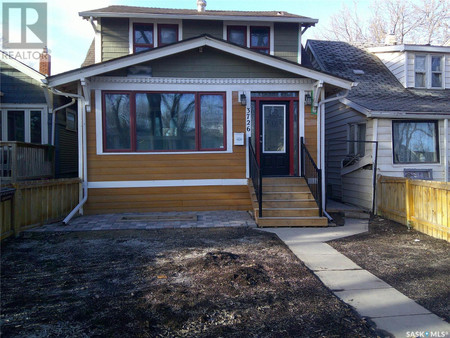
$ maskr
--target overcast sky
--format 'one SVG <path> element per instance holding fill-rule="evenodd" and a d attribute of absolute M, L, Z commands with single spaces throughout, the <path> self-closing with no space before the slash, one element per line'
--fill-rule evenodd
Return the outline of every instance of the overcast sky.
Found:
<path fill-rule="evenodd" d="M 122 5 L 152 7 L 173 8 L 196 9 L 196 0 L 133 0 L 129 1 L 119 0 L 48 0 L 47 4 L 48 10 L 48 46 L 52 59 L 52 75 L 79 67 L 83 61 L 89 46 L 94 36 L 93 28 L 88 21 L 82 19 L 78 14 L 78 12 L 106 7 L 110 5 Z M 308 38 L 316 38 L 323 27 L 327 27 L 330 16 L 340 10 L 344 3 L 350 8 L 354 0 L 275 0 L 271 1 L 263 0 L 207 0 L 206 10 L 278 10 L 318 19 L 320 23 L 307 31 L 303 43 Z M 359 0 L 358 9 L 361 17 L 368 16 L 370 0 Z M 39 66 L 36 60 L 24 58 L 22 61 L 35 68 Z M 23 1 L 3 1 L 3 3 L 10 2 L 44 2 L 40 0 L 36 1 L 30 0 Z"/>

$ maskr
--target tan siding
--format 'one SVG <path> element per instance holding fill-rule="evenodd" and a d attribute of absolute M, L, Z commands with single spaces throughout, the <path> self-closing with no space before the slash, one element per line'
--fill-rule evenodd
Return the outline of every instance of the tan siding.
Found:
<path fill-rule="evenodd" d="M 220 153 L 208 154 L 199 152 L 194 154 L 186 154 L 126 155 L 96 155 L 96 137 L 95 118 L 94 114 L 88 114 L 88 178 L 90 182 L 117 181 L 179 180 L 188 179 L 246 179 L 246 152 L 244 146 L 233 146 L 233 153 Z M 203 187 L 130 188 L 104 189 L 90 189 L 87 210 L 90 213 L 137 211 L 199 210 L 211 210 L 224 209 L 245 210 L 250 209 L 250 197 L 247 186 L 207 186 Z M 233 132 L 244 132 L 245 126 L 245 108 L 237 102 L 237 93 L 233 92 Z"/>
<path fill-rule="evenodd" d="M 308 150 L 317 164 L 317 114 L 311 114 L 311 106 L 305 106 L 305 143 Z"/>

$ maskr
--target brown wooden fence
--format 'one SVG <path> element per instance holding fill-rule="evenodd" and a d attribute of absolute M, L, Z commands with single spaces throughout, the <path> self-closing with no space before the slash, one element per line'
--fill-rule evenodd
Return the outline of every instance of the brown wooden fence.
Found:
<path fill-rule="evenodd" d="M 377 214 L 405 225 L 410 226 L 417 230 L 434 237 L 450 241 L 450 183 L 442 182 L 418 180 L 412 180 L 407 178 L 379 176 L 377 188 Z"/>
<path fill-rule="evenodd" d="M 58 179 L 54 180 L 18 182 L 11 185 L 15 190 L 14 194 L 12 198 L 4 198 L 1 202 L 0 208 L 1 234 L 1 240 L 14 234 L 17 235 L 22 231 L 37 226 L 60 220 L 64 217 L 78 204 L 79 196 L 79 179 Z"/>

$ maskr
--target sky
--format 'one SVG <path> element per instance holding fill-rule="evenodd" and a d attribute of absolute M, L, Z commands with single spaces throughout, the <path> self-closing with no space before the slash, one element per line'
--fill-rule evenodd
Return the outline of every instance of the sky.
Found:
<path fill-rule="evenodd" d="M 170 8 L 196 9 L 196 0 L 73 0 L 50 0 L 46 1 L 38 0 L 17 0 L 15 1 L 2 1 L 2 3 L 37 2 L 47 2 L 47 10 L 48 49 L 52 59 L 52 75 L 80 67 L 85 57 L 90 44 L 94 36 L 94 32 L 90 23 L 79 16 L 78 12 L 106 7 L 110 5 L 119 5 Z M 303 39 L 303 43 L 309 38 L 318 38 L 322 29 L 328 25 L 330 16 L 339 11 L 345 3 L 348 7 L 353 7 L 353 0 L 275 0 L 271 1 L 263 0 L 207 0 L 206 10 L 242 10 L 261 11 L 270 10 L 285 11 L 295 14 L 318 19 L 319 23 L 307 31 Z M 38 54 L 14 53 L 16 58 L 34 68 L 38 69 L 38 60 L 33 56 Z M 368 16 L 371 0 L 358 0 L 358 11 L 361 17 Z"/>

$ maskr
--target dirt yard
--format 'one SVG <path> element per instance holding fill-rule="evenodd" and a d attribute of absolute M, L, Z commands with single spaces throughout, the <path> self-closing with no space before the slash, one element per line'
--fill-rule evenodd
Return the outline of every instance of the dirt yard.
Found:
<path fill-rule="evenodd" d="M 3 337 L 46 337 L 50 336 L 81 337 L 93 336 L 114 337 L 276 337 L 376 337 L 377 333 L 372 326 L 334 296 L 274 235 L 246 228 L 190 229 L 139 231 L 123 231 L 46 234 L 34 235 L 30 238 L 11 239 L 1 244 L 1 331 Z"/>
<path fill-rule="evenodd" d="M 358 235 L 334 241 L 328 243 L 360 266 L 369 271 L 432 312 L 450 322 L 450 280 L 449 276 L 450 262 L 450 243 L 434 238 L 413 230 L 408 230 L 406 226 L 377 217 L 370 220 L 368 233 Z"/>

